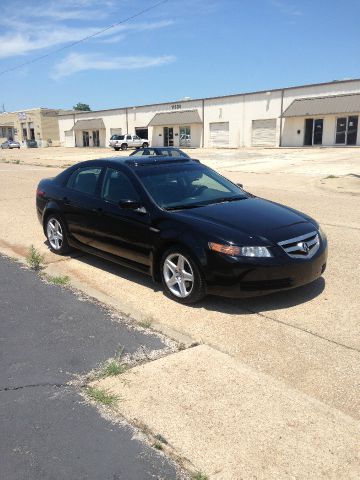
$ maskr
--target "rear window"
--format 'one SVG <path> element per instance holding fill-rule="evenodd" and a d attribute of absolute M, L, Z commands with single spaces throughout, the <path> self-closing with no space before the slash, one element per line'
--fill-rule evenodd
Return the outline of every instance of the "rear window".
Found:
<path fill-rule="evenodd" d="M 124 140 L 125 136 L 123 135 L 112 135 L 110 139 L 111 140 Z"/>

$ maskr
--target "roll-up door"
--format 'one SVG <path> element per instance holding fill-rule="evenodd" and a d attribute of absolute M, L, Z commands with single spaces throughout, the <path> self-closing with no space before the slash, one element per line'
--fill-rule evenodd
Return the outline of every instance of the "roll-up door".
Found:
<path fill-rule="evenodd" d="M 110 136 L 117 134 L 115 135 L 121 135 L 122 133 L 122 128 L 110 128 Z"/>
<path fill-rule="evenodd" d="M 263 146 L 276 146 L 276 119 L 267 119 L 263 120 L 252 120 L 252 146 L 258 147 Z"/>
<path fill-rule="evenodd" d="M 215 123 L 210 123 L 210 147 L 229 147 L 229 122 L 217 122 Z"/>

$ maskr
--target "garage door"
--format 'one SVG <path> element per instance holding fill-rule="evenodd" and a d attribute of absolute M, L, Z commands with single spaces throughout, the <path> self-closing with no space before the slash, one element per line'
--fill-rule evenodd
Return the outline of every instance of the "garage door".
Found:
<path fill-rule="evenodd" d="M 71 130 L 67 131 L 65 131 L 65 146 L 68 147 L 75 147 L 75 143 L 74 132 Z"/>
<path fill-rule="evenodd" d="M 110 136 L 117 134 L 115 135 L 121 135 L 122 133 L 122 128 L 110 128 Z"/>
<path fill-rule="evenodd" d="M 210 123 L 210 147 L 229 147 L 229 122 L 217 122 L 215 123 Z"/>
<path fill-rule="evenodd" d="M 276 141 L 276 119 L 267 119 L 263 120 L 252 120 L 252 146 L 258 147 L 263 146 L 277 146 Z"/>

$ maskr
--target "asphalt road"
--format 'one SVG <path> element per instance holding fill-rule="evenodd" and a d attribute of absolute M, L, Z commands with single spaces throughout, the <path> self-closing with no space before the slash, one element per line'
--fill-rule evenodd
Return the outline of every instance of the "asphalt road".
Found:
<path fill-rule="evenodd" d="M 159 338 L 132 330 L 118 322 L 113 321 L 99 306 L 87 301 L 81 301 L 69 290 L 44 283 L 32 272 L 0 256 L 0 477 L 9 480 L 115 480 L 176 479 L 176 468 L 164 457 L 148 446 L 133 438 L 133 433 L 129 427 L 115 425 L 101 417 L 95 408 L 86 404 L 75 388 L 66 384 L 76 375 L 86 373 L 117 352 L 122 345 L 125 353 L 133 353 L 141 345 L 153 350 L 164 347 Z"/>

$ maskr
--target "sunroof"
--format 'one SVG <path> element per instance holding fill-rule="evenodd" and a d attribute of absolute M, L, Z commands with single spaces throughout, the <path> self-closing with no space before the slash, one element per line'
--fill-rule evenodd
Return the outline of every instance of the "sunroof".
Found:
<path fill-rule="evenodd" d="M 143 166 L 154 165 L 158 164 L 187 163 L 191 161 L 191 159 L 189 158 L 181 157 L 175 158 L 177 157 L 169 157 L 157 156 L 159 157 L 154 157 L 150 158 L 148 157 L 143 159 L 139 158 L 132 160 L 128 160 L 124 163 L 135 166 Z"/>

